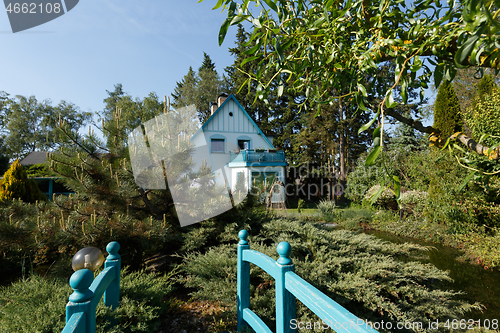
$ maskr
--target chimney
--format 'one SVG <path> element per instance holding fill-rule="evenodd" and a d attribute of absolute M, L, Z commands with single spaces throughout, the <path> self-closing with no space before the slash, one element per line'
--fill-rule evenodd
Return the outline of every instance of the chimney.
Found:
<path fill-rule="evenodd" d="M 219 108 L 226 99 L 227 99 L 228 95 L 225 93 L 221 93 L 223 94 L 220 94 L 217 101 L 218 106 Z"/>
<path fill-rule="evenodd" d="M 217 109 L 218 108 L 218 104 L 216 102 L 212 102 L 211 105 L 211 109 L 210 107 L 211 113 L 211 115 L 213 115 Z"/>

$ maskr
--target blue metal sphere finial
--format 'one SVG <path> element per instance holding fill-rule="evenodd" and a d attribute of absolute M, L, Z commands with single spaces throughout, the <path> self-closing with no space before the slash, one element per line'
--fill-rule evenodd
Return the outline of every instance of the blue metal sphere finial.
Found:
<path fill-rule="evenodd" d="M 69 283 L 71 287 L 74 291 L 69 297 L 69 301 L 76 303 L 85 301 L 92 297 L 93 293 L 89 288 L 93 281 L 94 277 L 93 273 L 88 269 L 81 269 L 72 274 L 70 278 Z"/>
<path fill-rule="evenodd" d="M 281 265 L 288 265 L 292 264 L 292 261 L 289 256 L 291 252 L 291 245 L 287 242 L 280 242 L 277 247 L 277 252 L 280 256 L 280 258 L 278 258 L 277 263 Z"/>
<path fill-rule="evenodd" d="M 120 258 L 120 256 L 118 253 L 120 246 L 118 242 L 114 241 L 113 241 L 109 243 L 108 244 L 106 247 L 106 251 L 107 251 L 109 255 L 108 255 L 107 259 L 111 260 Z"/>
<path fill-rule="evenodd" d="M 238 235 L 240 239 L 239 244 L 242 245 L 247 245 L 248 243 L 247 239 L 248 237 L 248 232 L 245 230 L 241 230 Z"/>

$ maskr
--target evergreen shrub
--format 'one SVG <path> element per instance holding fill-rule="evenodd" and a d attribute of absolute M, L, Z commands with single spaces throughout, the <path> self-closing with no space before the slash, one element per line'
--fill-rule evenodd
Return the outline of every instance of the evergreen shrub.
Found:
<path fill-rule="evenodd" d="M 317 205 L 317 209 L 319 210 L 321 215 L 325 220 L 325 221 L 330 222 L 336 221 L 339 216 L 340 212 L 339 208 L 335 203 L 334 201 L 328 200 L 321 200 Z"/>
<path fill-rule="evenodd" d="M 249 231 L 250 248 L 277 259 L 276 246 L 280 241 L 288 241 L 292 247 L 291 257 L 296 267 L 297 274 L 356 315 L 361 318 L 373 321 L 420 321 L 425 322 L 458 318 L 462 318 L 469 310 L 481 308 L 480 304 L 470 304 L 458 299 L 459 293 L 439 288 L 441 281 L 450 281 L 448 273 L 440 270 L 431 265 L 412 261 L 407 262 L 397 261 L 396 257 L 407 257 L 420 256 L 425 248 L 414 244 L 395 244 L 382 241 L 368 235 L 344 230 L 326 231 L 309 222 L 295 219 L 275 219 L 263 224 L 260 232 Z M 182 269 L 187 274 L 182 280 L 187 287 L 197 288 L 192 295 L 197 298 L 222 302 L 230 306 L 236 307 L 236 251 L 237 233 L 233 233 L 234 243 L 214 247 L 205 253 L 194 253 L 187 255 Z M 274 280 L 259 268 L 251 265 L 250 275 L 251 287 L 251 308 L 272 328 L 275 319 L 274 296 Z M 297 310 L 297 319 L 304 321 L 317 321 L 317 317 L 310 314 L 298 301 Z"/>
<path fill-rule="evenodd" d="M 65 325 L 65 307 L 72 290 L 65 279 L 46 279 L 37 275 L 32 275 L 28 279 L 16 282 L 9 286 L 0 287 L 0 332 L 51 333 L 60 333 Z M 121 288 L 121 298 L 119 307 L 113 311 L 100 302 L 97 308 L 97 332 L 123 333 L 128 332 L 153 332 L 160 322 L 162 313 L 168 306 L 167 296 L 173 291 L 173 274 L 163 275 L 157 275 L 143 271 L 129 273 L 126 269 L 122 269 Z M 109 322 L 115 322 L 116 326 L 111 327 Z"/>
<path fill-rule="evenodd" d="M 479 140 L 483 134 L 487 134 L 491 135 L 483 140 L 483 144 L 490 147 L 498 146 L 500 142 L 500 90 L 494 89 L 490 95 L 485 95 L 483 99 L 476 98 L 473 107 L 467 110 L 467 124 L 471 131 L 474 139 Z"/>
<path fill-rule="evenodd" d="M 441 139 L 445 140 L 450 136 L 456 132 L 462 131 L 463 123 L 461 117 L 459 100 L 452 86 L 449 81 L 445 81 L 440 85 L 434 106 L 434 122 L 433 127 L 437 129 L 441 132 Z"/>
<path fill-rule="evenodd" d="M 28 178 L 28 175 L 17 159 L 6 172 L 0 182 L 0 201 L 8 201 L 14 199 L 18 199 L 27 202 L 33 203 L 39 200 L 45 200 L 45 198 L 34 181 Z"/>

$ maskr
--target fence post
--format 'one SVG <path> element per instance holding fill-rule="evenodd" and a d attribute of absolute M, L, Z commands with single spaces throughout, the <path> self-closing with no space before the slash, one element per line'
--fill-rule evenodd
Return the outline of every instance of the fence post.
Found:
<path fill-rule="evenodd" d="M 106 289 L 104 293 L 104 304 L 114 309 L 118 308 L 119 303 L 120 293 L 120 285 L 121 263 L 121 257 L 118 253 L 120 246 L 118 242 L 114 241 L 107 244 L 106 248 L 108 255 L 105 262 L 105 268 L 114 267 L 115 271 L 115 278 Z"/>
<path fill-rule="evenodd" d="M 93 281 L 94 277 L 92 271 L 85 269 L 81 269 L 72 274 L 70 278 L 69 283 L 74 292 L 69 297 L 69 301 L 66 306 L 66 324 L 70 320 L 71 316 L 76 313 L 81 312 L 85 312 L 86 332 L 95 332 L 96 326 L 96 314 L 91 307 L 91 303 L 93 296 L 93 292 L 89 288 Z"/>
<path fill-rule="evenodd" d="M 243 309 L 249 308 L 250 304 L 250 264 L 243 261 L 243 251 L 249 249 L 249 245 L 247 240 L 248 236 L 248 232 L 245 230 L 241 230 L 238 235 L 240 240 L 238 244 L 237 257 L 237 330 L 239 331 L 245 326 L 247 326 L 242 317 L 243 313 Z"/>
<path fill-rule="evenodd" d="M 280 270 L 280 274 L 276 278 L 275 282 L 276 302 L 276 333 L 286 333 L 295 332 L 296 330 L 291 328 L 291 321 L 296 318 L 295 297 L 285 288 L 285 273 L 290 271 L 294 272 L 294 265 L 289 256 L 291 252 L 291 245 L 287 242 L 280 242 L 277 247 L 277 251 L 280 257 L 277 261 L 277 264 Z"/>

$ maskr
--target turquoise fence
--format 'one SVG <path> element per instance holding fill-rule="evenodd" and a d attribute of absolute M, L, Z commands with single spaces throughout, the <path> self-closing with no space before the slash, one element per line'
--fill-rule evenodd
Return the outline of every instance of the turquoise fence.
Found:
<path fill-rule="evenodd" d="M 120 290 L 121 257 L 118 253 L 120 246 L 117 242 L 110 242 L 106 248 L 108 255 L 105 262 L 105 269 L 94 279 L 94 273 L 87 269 L 82 269 L 75 272 L 70 278 L 69 283 L 74 291 L 69 297 L 69 301 L 66 306 L 66 324 L 62 333 L 96 333 L 96 308 L 102 296 L 104 295 L 104 303 L 113 309 L 117 308 L 119 304 Z"/>
<path fill-rule="evenodd" d="M 299 300 L 316 314 L 321 320 L 321 329 L 325 324 L 337 332 L 363 332 L 377 333 L 370 325 L 347 310 L 308 283 L 294 272 L 294 265 L 290 259 L 291 247 L 288 242 L 282 242 L 276 247 L 280 258 L 276 261 L 261 252 L 249 249 L 247 230 L 241 230 L 238 235 L 240 239 L 238 246 L 237 273 L 237 327 L 239 332 L 248 324 L 256 333 L 272 333 L 268 326 L 250 309 L 250 263 L 257 265 L 273 277 L 275 281 L 276 319 L 276 333 L 284 333 L 295 332 L 301 325 L 296 319 L 295 299 Z"/>

